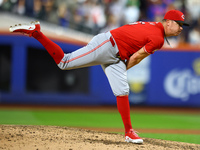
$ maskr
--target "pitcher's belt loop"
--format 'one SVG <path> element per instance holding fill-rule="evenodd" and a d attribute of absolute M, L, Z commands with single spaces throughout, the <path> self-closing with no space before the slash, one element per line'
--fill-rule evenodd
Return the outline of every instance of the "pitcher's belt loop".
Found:
<path fill-rule="evenodd" d="M 111 35 L 110 40 L 110 41 L 113 47 L 115 46 L 115 43 L 113 37 Z M 119 58 L 120 60 L 121 58 L 119 52 L 115 55 Z"/>
<path fill-rule="evenodd" d="M 115 43 L 113 37 L 111 35 L 110 40 L 110 41 L 113 47 L 115 46 Z"/>

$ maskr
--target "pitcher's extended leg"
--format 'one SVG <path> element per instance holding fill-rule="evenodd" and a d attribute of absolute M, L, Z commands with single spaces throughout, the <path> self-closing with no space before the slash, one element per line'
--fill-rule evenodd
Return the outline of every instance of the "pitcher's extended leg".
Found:
<path fill-rule="evenodd" d="M 40 42 L 45 48 L 52 57 L 60 69 L 65 70 L 67 70 L 79 68 L 91 66 L 107 63 L 114 63 L 117 61 L 116 56 L 118 52 L 118 49 L 114 48 L 110 41 L 110 38 L 111 34 L 109 33 L 103 33 L 96 36 L 85 46 L 71 53 L 65 54 L 64 53 L 62 49 L 55 43 L 46 37 L 40 30 L 40 23 L 37 21 L 33 22 L 29 23 L 31 24 L 20 24 L 16 25 L 13 27 L 11 26 L 9 30 L 11 31 L 9 32 L 20 32 L 24 34 L 28 34 L 30 37 L 32 36 Z"/>

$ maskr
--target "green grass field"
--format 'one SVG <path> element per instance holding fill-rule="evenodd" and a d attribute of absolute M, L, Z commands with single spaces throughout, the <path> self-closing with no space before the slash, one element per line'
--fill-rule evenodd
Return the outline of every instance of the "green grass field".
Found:
<path fill-rule="evenodd" d="M 47 125 L 62 126 L 75 127 L 110 128 L 124 128 L 122 123 L 121 118 L 118 112 L 104 111 L 91 111 L 81 110 L 77 111 L 73 110 L 32 110 L 30 109 L 28 110 L 0 109 L 0 124 L 25 125 Z M 158 113 L 160 114 L 152 113 L 137 113 L 131 113 L 133 127 L 141 129 L 183 129 L 196 130 L 200 130 L 200 114 L 176 114 Z M 140 137 L 144 137 L 176 141 L 191 143 L 200 144 L 200 134 L 168 134 L 146 133 L 140 133 Z"/>

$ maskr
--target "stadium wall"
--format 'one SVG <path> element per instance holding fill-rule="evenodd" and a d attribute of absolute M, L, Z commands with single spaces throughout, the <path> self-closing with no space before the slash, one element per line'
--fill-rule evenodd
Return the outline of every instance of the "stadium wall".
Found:
<path fill-rule="evenodd" d="M 2 24 L 0 32 L 0 104 L 33 104 L 56 105 L 115 105 L 116 102 L 104 73 L 100 66 L 98 66 L 68 71 L 60 71 L 53 60 L 48 54 L 39 42 L 34 39 L 16 34 L 11 35 L 8 31 L 8 25 Z M 138 105 L 167 106 L 200 107 L 200 49 L 187 48 L 170 49 L 162 49 L 151 56 L 138 67 L 134 67 L 128 73 L 130 77 L 129 81 L 130 85 L 130 100 L 131 104 Z M 66 53 L 71 52 L 85 45 L 90 40 L 92 36 L 54 26 L 47 23 L 42 23 L 42 27 L 44 27 L 44 33 L 61 47 Z M 25 17 L 16 19 L 15 17 L 6 22 L 12 23 L 16 20 L 23 20 Z M 3 19 L 7 18 L 5 14 Z"/>

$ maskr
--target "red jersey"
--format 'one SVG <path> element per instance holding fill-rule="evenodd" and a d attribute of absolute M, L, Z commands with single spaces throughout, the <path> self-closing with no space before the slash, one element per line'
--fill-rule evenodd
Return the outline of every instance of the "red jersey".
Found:
<path fill-rule="evenodd" d="M 118 47 L 120 56 L 122 60 L 127 59 L 129 59 L 131 55 L 143 47 L 144 47 L 144 50 L 149 54 L 153 54 L 156 50 L 161 48 L 163 46 L 164 42 L 164 28 L 161 22 L 136 22 L 134 23 L 125 25 L 116 29 L 114 29 L 110 31 L 112 35 L 115 40 Z"/>

